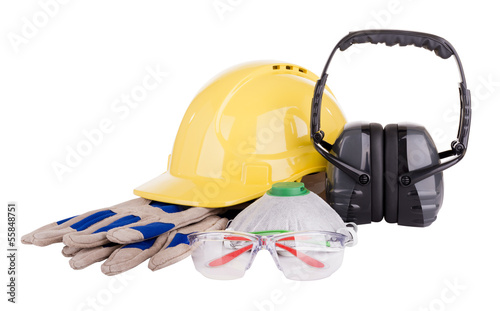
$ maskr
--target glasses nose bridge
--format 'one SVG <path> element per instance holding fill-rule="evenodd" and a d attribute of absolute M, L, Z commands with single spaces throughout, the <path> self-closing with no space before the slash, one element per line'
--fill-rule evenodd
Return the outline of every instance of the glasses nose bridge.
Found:
<path fill-rule="evenodd" d="M 275 261 L 276 267 L 280 270 L 282 270 L 282 268 L 277 257 L 275 242 L 273 238 L 273 236 L 260 236 L 259 239 L 260 240 L 262 244 L 261 249 L 264 249 L 268 251 L 273 259 L 274 263 Z"/>
<path fill-rule="evenodd" d="M 273 248 L 273 244 L 271 238 L 267 236 L 259 236 L 259 241 L 261 249 L 264 249 L 269 251 Z"/>

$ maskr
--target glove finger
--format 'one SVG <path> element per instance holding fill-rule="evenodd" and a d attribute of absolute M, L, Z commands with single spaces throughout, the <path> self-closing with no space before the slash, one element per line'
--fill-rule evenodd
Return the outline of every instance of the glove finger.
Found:
<path fill-rule="evenodd" d="M 117 228 L 110 230 L 107 234 L 108 240 L 116 243 L 123 244 L 135 243 L 155 237 L 174 229 L 183 227 L 192 223 L 196 223 L 211 215 L 221 213 L 226 209 L 214 209 L 198 207 L 192 207 L 174 211 L 168 213 L 158 221 L 148 221 L 138 223 L 134 226 L 126 228 Z"/>
<path fill-rule="evenodd" d="M 70 259 L 69 263 L 72 268 L 78 270 L 85 268 L 97 262 L 104 260 L 110 256 L 113 252 L 122 247 L 122 245 L 114 244 L 115 243 L 110 243 L 106 245 L 93 248 L 86 249 L 82 249 L 78 252 Z"/>
<path fill-rule="evenodd" d="M 226 208 L 213 208 L 195 207 L 191 207 L 180 213 L 176 214 L 175 220 L 176 228 L 179 228 L 198 223 L 210 216 L 220 214 L 226 211 Z"/>
<path fill-rule="evenodd" d="M 82 250 L 82 248 L 74 247 L 64 246 L 61 252 L 64 257 L 72 257 L 77 253 Z"/>
<path fill-rule="evenodd" d="M 228 219 L 215 216 L 209 216 L 201 222 L 181 228 L 170 234 L 167 241 L 160 252 L 159 252 L 150 259 L 148 266 L 151 270 L 155 271 L 176 263 L 187 257 L 191 254 L 191 250 L 187 236 L 191 233 L 200 231 L 213 230 L 221 230 L 225 229 L 228 221 Z"/>
<path fill-rule="evenodd" d="M 85 230 L 78 232 L 74 232 L 64 235 L 63 240 L 64 244 L 68 246 L 84 248 L 91 248 L 104 245 L 110 242 L 107 238 L 107 232 L 112 229 L 133 226 L 141 221 L 141 216 L 139 216 L 132 214 L 119 214 L 108 218 L 91 226 Z M 158 216 L 146 216 L 142 221 L 153 221 L 158 220 Z"/>
<path fill-rule="evenodd" d="M 107 275 L 115 275 L 131 269 L 148 259 L 160 250 L 165 243 L 169 235 L 168 233 L 159 236 L 155 238 L 136 243 L 129 244 L 122 247 L 117 250 L 102 264 L 101 269 L 102 272 Z"/>
<path fill-rule="evenodd" d="M 22 243 L 27 244 L 32 244 L 40 246 L 44 246 L 62 241 L 62 238 L 65 234 L 77 231 L 82 231 L 102 220 L 117 214 L 117 211 L 124 213 L 128 210 L 132 210 L 135 208 L 142 208 L 144 204 L 146 207 L 152 201 L 141 198 L 137 198 L 106 208 L 91 211 L 78 216 L 71 217 L 42 227 L 28 234 L 24 235 L 21 239 Z"/>
<path fill-rule="evenodd" d="M 161 222 L 157 220 L 155 221 L 143 221 L 138 223 L 134 226 L 125 228 L 116 228 L 108 231 L 107 235 L 107 239 L 112 242 L 122 244 L 127 244 L 136 243 L 153 238 L 172 230 L 175 226 L 174 224 Z"/>
<path fill-rule="evenodd" d="M 25 244 L 34 244 L 36 234 L 42 232 L 51 231 L 57 229 L 62 229 L 66 228 L 71 225 L 88 216 L 93 212 L 89 212 L 89 213 L 77 216 L 70 217 L 56 222 L 51 223 L 35 230 L 25 235 L 21 238 L 22 243 Z"/>
<path fill-rule="evenodd" d="M 53 222 L 55 223 L 51 223 L 29 233 L 22 236 L 21 241 L 24 244 L 33 244 L 35 234 L 41 232 L 51 230 L 59 226 L 58 222 Z"/>
<path fill-rule="evenodd" d="M 92 211 L 79 216 L 64 220 L 60 222 L 55 222 L 59 225 L 54 226 L 54 224 L 47 226 L 42 230 L 37 231 L 25 237 L 25 241 L 38 246 L 46 246 L 55 243 L 62 242 L 64 235 L 78 231 L 82 231 L 95 224 L 96 223 L 101 221 L 116 214 L 108 209 L 104 209 L 96 211 Z"/>
<path fill-rule="evenodd" d="M 141 212 L 150 213 L 164 217 L 149 221 L 142 221 L 135 224 L 135 226 L 129 226 L 129 229 L 117 228 L 109 231 L 107 235 L 108 240 L 114 242 L 114 243 L 125 244 L 135 243 L 155 237 L 172 230 L 175 226 L 170 220 L 176 219 L 174 215 L 182 214 L 189 207 L 167 203 L 151 201 L 148 206 L 142 208 Z M 160 221 L 168 218 L 173 218 L 166 221 Z"/>

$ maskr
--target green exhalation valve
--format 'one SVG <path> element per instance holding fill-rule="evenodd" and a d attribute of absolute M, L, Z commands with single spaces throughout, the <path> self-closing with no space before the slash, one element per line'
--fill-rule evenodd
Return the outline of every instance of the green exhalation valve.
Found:
<path fill-rule="evenodd" d="M 298 196 L 305 195 L 309 193 L 309 190 L 305 188 L 305 187 L 304 183 L 298 182 L 280 182 L 273 184 L 271 189 L 267 191 L 267 194 L 273 196 L 287 197 L 294 196 Z"/>

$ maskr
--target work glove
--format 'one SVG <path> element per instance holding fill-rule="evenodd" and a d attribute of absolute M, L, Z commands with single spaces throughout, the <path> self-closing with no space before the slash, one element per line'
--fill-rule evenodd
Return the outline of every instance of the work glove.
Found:
<path fill-rule="evenodd" d="M 22 237 L 22 243 L 27 244 L 33 244 L 39 246 L 44 246 L 60 242 L 73 249 L 67 249 L 68 253 L 76 253 L 76 249 L 91 248 L 105 245 L 111 242 L 119 244 L 130 244 L 152 239 L 170 231 L 182 228 L 188 225 L 197 223 L 209 216 L 224 212 L 224 209 L 212 209 L 200 207 L 188 207 L 153 201 L 141 198 L 137 198 L 114 206 L 85 213 L 81 215 L 68 218 L 42 227 Z"/>
<path fill-rule="evenodd" d="M 207 217 L 199 222 L 177 229 L 162 234 L 157 237 L 140 242 L 124 245 L 113 243 L 109 243 L 105 245 L 91 248 L 78 248 L 65 246 L 62 252 L 64 256 L 71 257 L 69 264 L 74 269 L 82 269 L 94 263 L 107 259 L 101 266 L 102 272 L 107 275 L 115 275 L 131 269 L 148 259 L 149 259 L 149 269 L 155 271 L 173 264 L 189 256 L 191 251 L 187 237 L 189 233 L 210 230 L 225 230 L 228 219 L 213 215 Z"/>

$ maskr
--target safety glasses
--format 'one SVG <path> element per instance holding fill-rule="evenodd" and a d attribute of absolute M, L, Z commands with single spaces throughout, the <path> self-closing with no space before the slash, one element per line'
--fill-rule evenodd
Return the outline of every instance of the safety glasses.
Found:
<path fill-rule="evenodd" d="M 240 278 L 251 265 L 258 251 L 265 249 L 270 252 L 277 266 L 287 278 L 294 280 L 315 280 L 324 278 L 329 276 L 341 266 L 345 246 L 355 245 L 356 233 L 354 228 L 345 228 L 343 233 L 336 232 L 318 231 L 289 232 L 264 236 L 260 234 L 226 231 L 215 231 L 192 233 L 188 237 L 192 250 L 192 259 L 197 270 L 208 278 L 226 280 Z"/>

